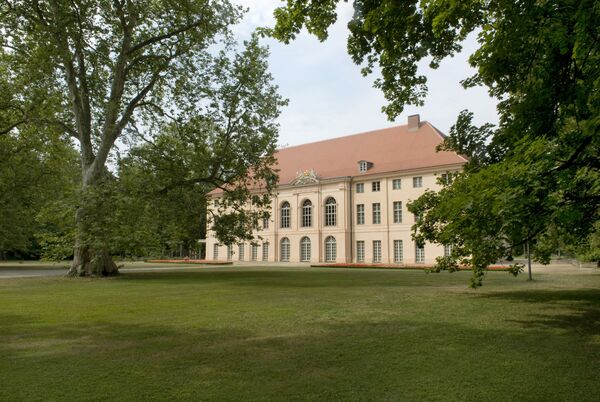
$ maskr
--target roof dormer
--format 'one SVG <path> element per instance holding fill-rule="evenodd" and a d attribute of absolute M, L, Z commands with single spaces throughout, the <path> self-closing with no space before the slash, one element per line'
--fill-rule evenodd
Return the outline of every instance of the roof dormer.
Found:
<path fill-rule="evenodd" d="M 358 167 L 359 173 L 366 173 L 369 169 L 373 167 L 373 163 L 365 160 L 362 160 L 358 162 Z"/>

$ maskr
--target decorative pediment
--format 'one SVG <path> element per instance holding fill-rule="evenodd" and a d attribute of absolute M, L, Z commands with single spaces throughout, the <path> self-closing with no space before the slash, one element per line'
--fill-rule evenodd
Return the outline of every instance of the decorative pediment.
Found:
<path fill-rule="evenodd" d="M 315 184 L 319 182 L 318 176 L 314 169 L 308 170 L 302 170 L 297 172 L 296 177 L 292 182 L 292 185 L 300 185 Z"/>

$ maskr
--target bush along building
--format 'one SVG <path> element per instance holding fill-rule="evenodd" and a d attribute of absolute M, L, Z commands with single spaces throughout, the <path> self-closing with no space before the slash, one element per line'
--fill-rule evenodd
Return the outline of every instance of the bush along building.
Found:
<path fill-rule="evenodd" d="M 411 228 L 416 218 L 406 210 L 407 203 L 417 198 L 427 189 L 439 190 L 438 178 L 461 169 L 467 159 L 453 152 L 436 152 L 436 147 L 445 137 L 430 123 L 420 121 L 419 115 L 408 116 L 408 124 L 400 126 L 280 149 L 276 154 L 279 172 L 279 185 L 272 202 L 271 216 L 255 233 L 258 241 L 231 245 L 220 245 L 210 229 L 207 234 L 207 259 L 243 261 L 334 263 L 435 264 L 435 258 L 447 252 L 444 247 L 427 243 L 421 248 L 411 239 Z M 219 192 L 211 192 L 212 203 L 219 198 Z"/>

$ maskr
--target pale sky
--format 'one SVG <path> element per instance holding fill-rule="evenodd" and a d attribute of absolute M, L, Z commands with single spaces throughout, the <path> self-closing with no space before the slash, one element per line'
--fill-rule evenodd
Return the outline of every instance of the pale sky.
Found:
<path fill-rule="evenodd" d="M 374 76 L 363 77 L 360 73 L 360 68 L 353 63 L 346 50 L 347 29 L 346 25 L 352 14 L 352 7 L 350 2 L 341 4 L 338 9 L 338 21 L 330 30 L 328 40 L 322 43 L 312 36 L 304 32 L 288 45 L 267 39 L 261 42 L 269 46 L 271 54 L 269 62 L 271 72 L 282 96 L 290 100 L 279 119 L 281 145 L 294 145 L 347 135 L 406 123 L 407 115 L 419 113 L 422 120 L 427 120 L 443 132 L 448 133 L 461 109 L 469 109 L 475 113 L 475 123 L 482 124 L 486 122 L 497 123 L 496 101 L 488 96 L 487 91 L 482 88 L 465 90 L 460 84 L 461 80 L 472 75 L 473 71 L 467 63 L 467 58 L 477 46 L 474 36 L 465 42 L 463 52 L 454 58 L 445 60 L 437 70 L 430 70 L 424 62 L 423 71 L 428 78 L 429 94 L 423 107 L 407 106 L 401 116 L 394 122 L 389 122 L 380 107 L 387 103 L 380 91 L 372 87 Z M 247 38 L 256 27 L 274 25 L 273 10 L 282 2 L 278 0 L 236 0 L 250 9 L 243 22 L 233 30 L 240 40 Z"/>

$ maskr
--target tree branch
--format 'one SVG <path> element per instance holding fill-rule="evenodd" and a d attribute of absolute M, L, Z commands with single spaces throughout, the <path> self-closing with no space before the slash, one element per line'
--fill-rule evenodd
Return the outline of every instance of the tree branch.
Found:
<path fill-rule="evenodd" d="M 67 83 L 71 100 L 71 106 L 74 116 L 81 148 L 83 163 L 88 166 L 94 160 L 91 139 L 91 132 L 85 129 L 92 124 L 85 122 L 85 114 L 82 102 L 81 90 L 77 84 L 77 75 L 74 65 L 74 57 L 69 48 L 68 41 L 65 35 L 64 27 L 61 23 L 61 7 L 56 1 L 52 1 L 52 6 L 53 10 L 55 27 L 52 31 L 61 57 Z"/>
<path fill-rule="evenodd" d="M 26 120 L 21 120 L 17 122 L 10 125 L 6 128 L 4 129 L 0 129 L 0 135 L 3 135 L 8 134 L 8 133 L 22 124 L 26 123 Z"/>
<path fill-rule="evenodd" d="M 128 53 L 130 55 L 145 47 L 150 45 L 170 38 L 179 34 L 195 28 L 201 25 L 203 19 L 201 19 L 194 22 L 184 26 L 172 31 L 166 33 L 162 35 L 158 35 L 150 38 L 132 46 Z"/>

